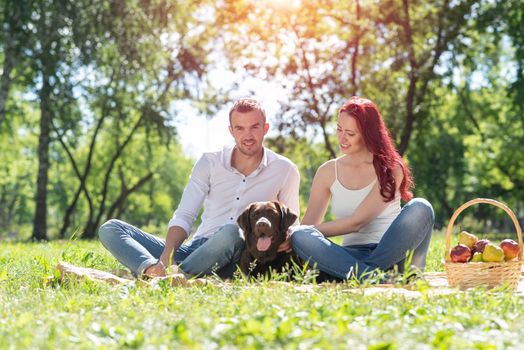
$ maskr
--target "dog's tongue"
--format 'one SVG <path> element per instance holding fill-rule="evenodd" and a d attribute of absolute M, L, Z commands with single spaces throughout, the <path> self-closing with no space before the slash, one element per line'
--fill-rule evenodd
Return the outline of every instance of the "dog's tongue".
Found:
<path fill-rule="evenodd" d="M 268 250 L 271 244 L 271 238 L 269 237 L 259 237 L 257 241 L 257 249 L 262 252 Z"/>

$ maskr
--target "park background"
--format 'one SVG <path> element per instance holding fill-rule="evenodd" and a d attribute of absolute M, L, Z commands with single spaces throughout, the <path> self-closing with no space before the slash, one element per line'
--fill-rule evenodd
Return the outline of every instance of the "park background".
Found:
<path fill-rule="evenodd" d="M 337 110 L 352 94 L 370 98 L 378 104 L 399 150 L 412 169 L 416 179 L 415 195 L 429 199 L 435 208 L 436 224 L 425 271 L 443 272 L 444 241 L 443 230 L 455 209 L 472 198 L 489 197 L 509 204 L 521 222 L 524 215 L 524 8 L 522 0 L 218 0 L 0 0 L 0 301 L 0 349 L 168 349 L 521 349 L 524 337 L 523 288 L 514 291 L 503 287 L 488 291 L 481 287 L 466 291 L 434 288 L 423 281 L 397 280 L 397 288 L 380 288 L 353 280 L 335 284 L 317 284 L 308 270 L 287 284 L 279 277 L 250 281 L 241 276 L 229 282 L 218 281 L 199 287 L 172 286 L 167 279 L 150 288 L 138 281 L 123 286 L 62 276 L 57 268 L 59 261 L 116 273 L 123 267 L 95 240 L 97 227 L 108 218 L 118 217 L 162 236 L 175 209 L 196 158 L 203 152 L 232 142 L 227 132 L 227 112 L 236 98 L 254 96 L 267 108 L 271 129 L 265 145 L 295 161 L 301 171 L 301 210 L 305 210 L 311 182 L 318 165 L 338 154 L 334 133 Z M 470 206 L 455 225 L 496 241 L 515 237 L 515 229 L 506 214 L 493 206 Z"/>
<path fill-rule="evenodd" d="M 334 129 L 338 109 L 351 95 L 359 95 L 376 101 L 400 152 L 410 165 L 416 180 L 415 196 L 428 198 L 435 208 L 437 228 L 443 227 L 459 204 L 476 197 L 488 197 L 507 203 L 522 220 L 524 213 L 524 7 L 520 0 L 388 1 L 233 0 L 213 1 L 136 0 L 41 1 L 1 0 L 0 6 L 2 26 L 0 41 L 0 238 L 18 239 L 95 238 L 98 225 L 115 216 L 161 235 L 177 205 L 193 164 L 200 153 L 232 141 L 227 132 L 227 112 L 235 98 L 253 96 L 267 106 L 271 131 L 265 145 L 295 161 L 301 172 L 301 209 L 305 210 L 312 178 L 319 164 L 338 155 Z M 483 231 L 511 230 L 511 224 L 502 212 L 481 206 L 470 209 L 471 224 Z"/>

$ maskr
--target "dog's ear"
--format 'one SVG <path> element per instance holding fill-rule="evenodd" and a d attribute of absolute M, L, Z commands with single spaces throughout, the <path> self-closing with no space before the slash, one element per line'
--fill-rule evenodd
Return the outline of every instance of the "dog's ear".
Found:
<path fill-rule="evenodd" d="M 277 208 L 277 210 L 280 209 L 281 216 L 280 227 L 280 231 L 285 232 L 286 232 L 289 227 L 295 222 L 298 216 L 296 213 L 285 205 L 279 202 L 275 201 L 274 203 Z"/>
<path fill-rule="evenodd" d="M 250 221 L 251 212 L 256 204 L 252 203 L 243 211 L 237 219 L 237 223 L 240 228 L 245 232 L 243 233 L 250 232 L 251 230 L 251 219 Z"/>

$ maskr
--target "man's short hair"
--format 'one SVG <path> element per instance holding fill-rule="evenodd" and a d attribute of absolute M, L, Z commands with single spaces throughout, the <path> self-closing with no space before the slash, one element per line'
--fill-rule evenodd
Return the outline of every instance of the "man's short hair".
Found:
<path fill-rule="evenodd" d="M 260 112 L 264 119 L 264 124 L 266 121 L 266 114 L 264 109 L 261 105 L 257 100 L 248 98 L 243 98 L 245 99 L 240 99 L 236 101 L 230 110 L 229 115 L 229 121 L 231 125 L 231 121 L 232 113 L 236 111 L 240 113 L 245 113 L 250 112 L 254 110 Z"/>

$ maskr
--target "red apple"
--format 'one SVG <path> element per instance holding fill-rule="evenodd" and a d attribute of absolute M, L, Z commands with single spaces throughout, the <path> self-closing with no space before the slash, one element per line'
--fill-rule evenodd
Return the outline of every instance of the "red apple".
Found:
<path fill-rule="evenodd" d="M 485 246 L 490 243 L 492 243 L 487 239 L 480 239 L 482 240 L 478 240 L 473 247 L 472 252 L 478 252 L 483 253 L 484 251 Z"/>
<path fill-rule="evenodd" d="M 462 244 L 458 244 L 458 245 L 452 248 L 450 252 L 450 257 L 453 262 L 458 263 L 464 263 L 468 261 L 471 257 L 471 249 L 467 246 Z"/>
<path fill-rule="evenodd" d="M 520 247 L 519 247 L 518 243 L 511 239 L 503 239 L 505 240 L 501 241 L 500 246 L 504 252 L 505 258 L 505 260 L 511 260 L 517 257 L 520 251 Z"/>

